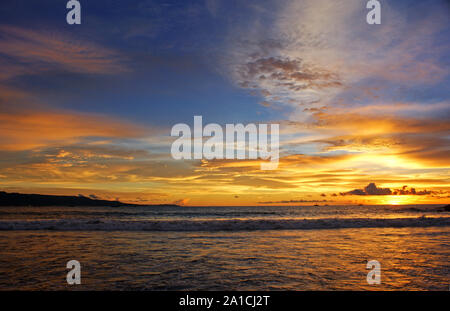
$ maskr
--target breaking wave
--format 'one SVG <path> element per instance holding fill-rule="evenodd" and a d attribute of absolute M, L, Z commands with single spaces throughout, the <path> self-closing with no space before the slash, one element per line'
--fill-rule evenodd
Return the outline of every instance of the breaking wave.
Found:
<path fill-rule="evenodd" d="M 67 231 L 243 231 L 266 230 L 306 230 L 350 228 L 385 228 L 390 227 L 394 228 L 411 227 L 441 227 L 450 226 L 450 217 L 422 217 L 415 218 L 390 218 L 386 219 L 378 218 L 338 218 L 316 219 L 240 219 L 214 220 L 151 220 L 127 221 L 123 220 L 89 219 L 40 220 L 32 221 L 18 220 L 0 221 L 0 230 L 6 231 L 25 230 L 44 230 Z"/>

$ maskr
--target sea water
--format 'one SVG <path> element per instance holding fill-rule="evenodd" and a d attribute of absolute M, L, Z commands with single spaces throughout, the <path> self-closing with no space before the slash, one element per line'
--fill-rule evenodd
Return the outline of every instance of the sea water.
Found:
<path fill-rule="evenodd" d="M 404 206 L 355 206 L 211 207 L 0 207 L 0 290 L 266 290 L 448 290 L 450 282 L 450 214 L 436 205 Z M 66 262 L 77 259 L 81 266 L 81 285 L 68 285 L 66 281 Z M 368 285 L 366 263 L 375 259 L 381 264 L 381 284 Z"/>

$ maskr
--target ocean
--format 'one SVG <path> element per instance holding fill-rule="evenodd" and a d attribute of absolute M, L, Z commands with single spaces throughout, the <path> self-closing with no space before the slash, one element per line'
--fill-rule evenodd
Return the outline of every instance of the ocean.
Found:
<path fill-rule="evenodd" d="M 441 205 L 409 205 L 405 206 L 351 206 L 215 207 L 0 207 L 0 290 L 300 290 L 450 290 L 450 213 L 442 210 Z M 81 285 L 68 285 L 66 281 L 67 270 L 66 263 L 71 260 L 78 260 L 81 266 Z M 366 263 L 376 259 L 381 265 L 381 284 L 368 284 Z"/>

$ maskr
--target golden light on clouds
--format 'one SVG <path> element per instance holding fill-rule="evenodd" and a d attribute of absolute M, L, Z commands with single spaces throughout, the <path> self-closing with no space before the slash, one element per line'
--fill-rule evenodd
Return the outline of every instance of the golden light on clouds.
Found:
<path fill-rule="evenodd" d="M 42 147 L 55 146 L 79 142 L 81 138 L 86 137 L 121 138 L 134 137 L 142 136 L 144 132 L 143 128 L 110 118 L 64 111 L 19 111 L 0 113 L 0 141 L 2 145 L 2 150 L 27 150 Z"/>
<path fill-rule="evenodd" d="M 360 0 L 347 0 L 344 4 L 327 0 L 286 1 L 271 14 L 271 26 L 263 27 L 258 14 L 237 32 L 227 33 L 225 41 L 214 47 L 213 53 L 219 53 L 203 80 L 195 80 L 204 67 L 192 69 L 191 57 L 165 58 L 130 49 L 131 53 L 116 42 L 86 40 L 71 33 L 24 28 L 11 25 L 0 25 L 0 149 L 0 190 L 91 195 L 104 198 L 119 198 L 124 201 L 148 203 L 175 203 L 192 205 L 329 204 L 377 204 L 448 203 L 450 189 L 449 124 L 448 115 L 450 107 L 445 88 L 448 71 L 442 60 L 448 53 L 448 47 L 438 42 L 449 17 L 442 12 L 433 10 L 433 18 L 418 21 L 413 30 L 403 15 L 388 4 L 384 6 L 385 22 L 375 30 L 353 22 L 360 21 Z M 170 122 L 189 119 L 204 108 L 216 118 L 234 119 L 238 124 L 252 118 L 254 123 L 280 123 L 280 158 L 278 170 L 262 172 L 260 160 L 203 160 L 175 161 L 170 155 Z M 200 98 L 212 106 L 226 83 L 233 100 L 238 97 L 240 111 L 222 110 L 195 104 Z M 63 101 L 79 91 L 88 103 L 78 110 Z M 252 93 L 254 102 L 240 96 L 242 91 Z M 192 112 L 184 106 L 170 105 L 174 102 L 192 105 Z M 211 79 L 210 72 L 220 72 L 220 79 Z M 196 87 L 211 80 L 211 87 Z M 47 94 L 39 88 L 47 82 Z M 104 113 L 92 113 L 97 108 Z"/>

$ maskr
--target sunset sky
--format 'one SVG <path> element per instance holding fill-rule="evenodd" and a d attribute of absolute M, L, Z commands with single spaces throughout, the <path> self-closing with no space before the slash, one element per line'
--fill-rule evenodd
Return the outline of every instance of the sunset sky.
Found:
<path fill-rule="evenodd" d="M 143 204 L 174 203 L 185 205 L 281 205 L 450 203 L 450 3 L 444 0 L 418 1 L 381 1 L 381 25 L 368 25 L 366 0 L 245 0 L 123 1 L 81 0 L 82 25 L 67 25 L 66 20 L 66 2 L 53 0 L 2 0 L 0 9 L 0 190 L 11 192 L 78 195 Z M 194 115 L 202 115 L 205 123 L 280 123 L 280 163 L 277 170 L 261 171 L 259 160 L 173 160 L 170 154 L 172 126 L 178 123 L 193 124 Z"/>

